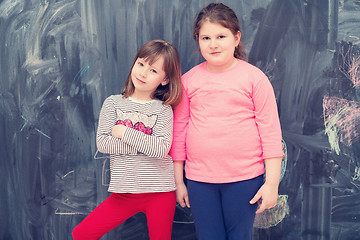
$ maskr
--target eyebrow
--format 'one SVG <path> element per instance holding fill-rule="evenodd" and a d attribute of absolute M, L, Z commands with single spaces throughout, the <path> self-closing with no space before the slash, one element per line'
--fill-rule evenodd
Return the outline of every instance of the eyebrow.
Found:
<path fill-rule="evenodd" d="M 150 61 L 145 61 L 145 59 L 143 58 L 137 58 L 140 59 L 143 61 L 148 63 L 150 67 L 158 71 L 163 70 L 161 71 L 165 71 L 163 69 L 163 66 L 156 66 L 153 64 L 150 64 Z M 156 62 L 155 60 L 154 64 L 155 62 Z"/>
<path fill-rule="evenodd" d="M 141 61 L 149 63 L 150 66 L 154 66 L 153 65 L 159 58 L 144 57 L 140 58 L 139 56 L 138 59 L 138 60 L 142 60 Z M 153 64 L 150 63 L 153 62 Z"/>
<path fill-rule="evenodd" d="M 160 65 L 160 67 L 152 65 L 150 65 L 152 68 L 158 71 L 162 70 L 163 71 L 162 67 Z"/>
<path fill-rule="evenodd" d="M 212 34 L 199 34 L 199 38 L 201 36 L 209 36 Z M 227 33 L 218 33 L 220 34 L 215 34 L 216 36 L 223 35 L 227 35 Z"/>

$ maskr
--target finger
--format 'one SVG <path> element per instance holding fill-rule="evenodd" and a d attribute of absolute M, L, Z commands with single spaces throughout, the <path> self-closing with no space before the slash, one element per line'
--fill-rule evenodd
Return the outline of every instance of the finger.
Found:
<path fill-rule="evenodd" d="M 256 212 L 256 214 L 263 212 L 265 209 L 261 208 L 259 208 Z"/>
<path fill-rule="evenodd" d="M 185 196 L 185 202 L 187 207 L 190 208 L 190 205 L 188 196 Z"/>
<path fill-rule="evenodd" d="M 250 204 L 254 204 L 254 203 L 258 202 L 261 197 L 261 195 L 260 194 L 257 194 L 250 200 Z"/>
<path fill-rule="evenodd" d="M 262 202 L 263 204 L 264 209 L 270 209 L 274 207 L 275 207 L 277 202 L 275 201 L 264 201 Z"/>
<path fill-rule="evenodd" d="M 259 202 L 259 207 L 257 211 L 256 210 L 256 214 L 259 213 L 263 212 L 265 209 L 265 208 L 264 204 L 260 203 Z"/>
<path fill-rule="evenodd" d="M 178 203 L 180 204 L 180 205 L 183 209 L 186 205 L 184 201 L 183 201 Z"/>
<path fill-rule="evenodd" d="M 182 198 L 178 198 L 177 201 L 182 208 L 184 208 L 186 204 L 185 203 L 183 199 Z"/>

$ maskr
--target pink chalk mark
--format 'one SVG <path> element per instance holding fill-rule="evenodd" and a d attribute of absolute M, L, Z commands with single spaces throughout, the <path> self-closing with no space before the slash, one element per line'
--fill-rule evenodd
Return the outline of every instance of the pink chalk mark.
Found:
<path fill-rule="evenodd" d="M 360 104 L 354 101 L 350 101 L 342 98 L 325 96 L 323 100 L 323 106 L 325 127 L 336 127 L 339 135 L 339 140 L 343 143 L 348 146 L 352 145 L 353 142 L 359 139 L 360 135 Z"/>
<path fill-rule="evenodd" d="M 345 52 L 344 48 L 343 47 L 340 51 L 340 55 L 342 58 L 342 65 L 340 64 L 339 70 L 352 82 L 354 86 L 352 87 L 359 87 L 360 85 L 360 55 L 358 54 L 353 51 L 353 47 L 351 47 Z"/>

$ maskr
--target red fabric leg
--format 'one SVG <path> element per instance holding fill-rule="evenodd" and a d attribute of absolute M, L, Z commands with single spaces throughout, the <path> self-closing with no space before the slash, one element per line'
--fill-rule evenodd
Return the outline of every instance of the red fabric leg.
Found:
<path fill-rule="evenodd" d="M 127 194 L 120 194 L 112 193 L 109 197 L 89 214 L 79 225 L 74 228 L 73 233 L 73 240 L 86 240 L 99 239 L 105 234 L 111 230 L 119 225 L 127 219 L 133 215 L 139 212 L 137 205 L 133 203 L 131 196 Z"/>
<path fill-rule="evenodd" d="M 174 215 L 175 213 L 176 201 L 175 192 L 165 192 L 163 193 L 155 193 L 152 198 L 148 203 L 146 208 L 145 213 L 147 217 L 147 221 L 149 232 L 149 236 L 151 240 L 171 240 L 171 235 Z"/>

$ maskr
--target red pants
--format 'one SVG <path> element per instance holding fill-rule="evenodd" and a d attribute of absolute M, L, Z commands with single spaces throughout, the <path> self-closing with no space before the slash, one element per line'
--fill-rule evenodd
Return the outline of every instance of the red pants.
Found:
<path fill-rule="evenodd" d="M 175 191 L 170 192 L 156 193 L 126 194 L 113 193 L 102 203 L 89 214 L 79 225 L 75 227 L 72 234 L 74 240 L 81 240 L 100 239 L 105 234 L 122 223 L 123 222 L 130 217 L 142 211 L 147 217 L 147 221 L 150 240 L 170 240 L 174 215 L 176 203 Z"/>

